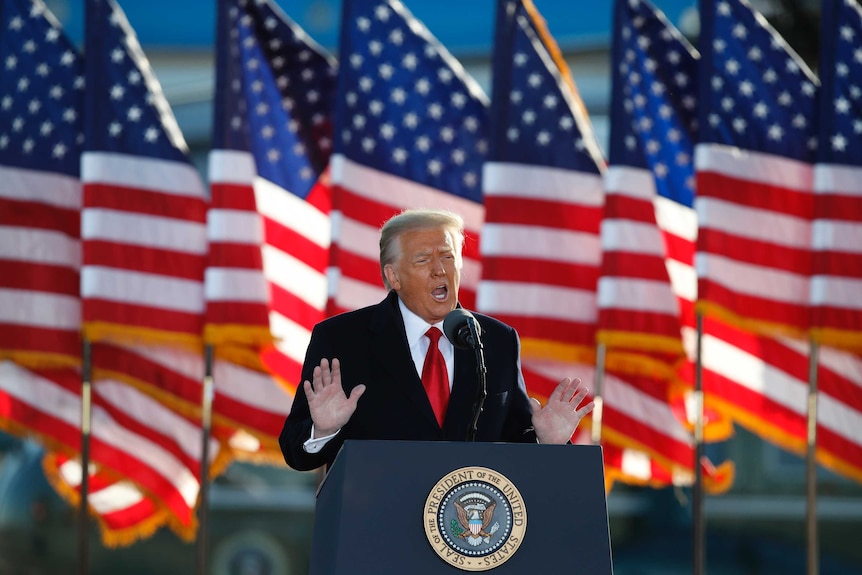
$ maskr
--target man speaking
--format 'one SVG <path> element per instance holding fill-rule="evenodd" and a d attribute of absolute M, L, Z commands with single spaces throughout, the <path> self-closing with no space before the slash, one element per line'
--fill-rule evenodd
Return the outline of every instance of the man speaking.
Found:
<path fill-rule="evenodd" d="M 314 327 L 302 371 L 303 384 L 299 388 L 279 439 L 286 463 L 299 471 L 331 464 L 345 439 L 449 441 L 522 442 L 557 444 L 568 442 L 582 418 L 593 409 L 593 402 L 580 406 L 588 392 L 577 379 L 563 378 L 543 408 L 537 400 L 528 398 L 520 365 L 520 342 L 515 329 L 491 317 L 463 312 L 457 321 L 468 316 L 472 326 L 455 325 L 456 334 L 481 336 L 483 356 L 459 341 L 451 342 L 444 334 L 444 319 L 457 308 L 465 228 L 461 216 L 443 210 L 407 210 L 389 219 L 382 227 L 380 241 L 380 267 L 388 296 L 378 304 L 329 318 Z M 479 364 L 484 356 L 487 390 L 479 417 L 475 422 Z"/>

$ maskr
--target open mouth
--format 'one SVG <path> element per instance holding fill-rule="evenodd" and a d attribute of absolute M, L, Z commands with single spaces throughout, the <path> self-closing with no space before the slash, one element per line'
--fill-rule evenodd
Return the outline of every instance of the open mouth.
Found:
<path fill-rule="evenodd" d="M 441 285 L 432 290 L 431 294 L 434 299 L 441 302 L 446 300 L 448 295 L 448 289 L 446 285 Z"/>

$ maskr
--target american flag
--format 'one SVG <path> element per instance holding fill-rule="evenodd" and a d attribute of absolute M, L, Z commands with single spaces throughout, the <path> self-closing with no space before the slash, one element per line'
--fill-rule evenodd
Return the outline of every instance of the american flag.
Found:
<path fill-rule="evenodd" d="M 212 203 L 208 217 L 210 253 L 206 277 L 207 311 L 206 340 L 216 345 L 218 356 L 253 366 L 236 355 L 243 347 L 264 345 L 273 335 L 276 343 L 263 352 L 263 366 L 293 390 L 298 383 L 311 328 L 325 316 L 327 297 L 326 273 L 329 257 L 330 231 L 330 191 L 324 181 L 330 152 L 337 66 L 332 58 L 271 3 L 240 0 L 220 0 L 219 11 L 216 95 L 213 148 L 209 158 Z M 282 421 L 273 434 L 279 434 Z"/>
<path fill-rule="evenodd" d="M 568 71 L 556 57 L 558 50 L 531 2 L 500 2 L 495 49 L 490 160 L 484 174 L 487 222 L 482 234 L 483 274 L 477 307 L 511 323 L 523 338 L 523 369 L 530 393 L 538 397 L 547 397 L 561 378 L 576 375 L 589 382 L 594 376 L 593 362 L 598 308 L 596 298 L 601 259 L 600 230 L 603 202 L 602 179 L 604 164 Z M 664 469 L 683 470 L 691 467 L 690 433 L 674 416 L 668 402 L 666 386 L 608 372 L 603 391 L 603 444 L 628 457 L 604 460 L 616 479 L 633 483 L 654 480 L 660 475 L 648 464 L 649 478 L 642 477 L 643 469 L 630 463 L 635 454 L 664 463 Z"/>
<path fill-rule="evenodd" d="M 86 4 L 86 52 L 85 73 L 87 86 L 85 148 L 81 163 L 84 197 L 81 225 L 83 255 L 81 282 L 85 336 L 94 341 L 101 339 L 173 342 L 199 347 L 203 329 L 203 278 L 207 250 L 205 192 L 201 178 L 187 156 L 187 148 L 169 106 L 132 29 L 118 5 L 112 0 L 88 0 Z"/>
<path fill-rule="evenodd" d="M 168 523 L 183 537 L 194 536 L 194 510 L 198 489 L 200 438 L 199 422 L 203 363 L 199 353 L 143 345 L 113 346 L 101 341 L 93 345 L 93 402 L 96 407 L 93 425 L 92 461 L 118 478 L 132 480 L 153 504 L 119 500 L 109 500 L 110 495 L 126 491 L 109 489 L 99 495 L 100 505 L 112 512 L 105 524 L 123 525 L 126 534 L 134 528 L 149 534 L 154 524 Z M 239 366 L 217 362 L 213 454 L 219 454 L 213 469 L 214 474 L 235 453 L 260 459 L 266 452 L 276 452 L 274 438 L 289 408 L 289 395 L 269 378 Z M 47 445 L 62 445 L 68 454 L 80 450 L 80 373 L 52 370 L 35 375 L 10 364 L 3 380 L 3 412 L 0 416 L 3 427 L 19 433 L 35 433 Z M 54 82 L 38 85 L 40 93 L 28 79 L 20 84 L 29 87 L 35 112 L 43 103 L 48 113 L 71 121 L 83 117 L 83 96 L 77 101 L 54 101 L 73 87 Z M 25 50 L 41 49 L 43 53 L 32 58 L 82 68 L 73 48 L 60 44 L 56 55 L 52 50 L 61 30 L 55 25 L 37 31 L 35 36 L 49 40 L 44 47 L 24 40 L 18 45 Z M 38 3 L 17 15 L 4 3 L 4 15 L 16 30 L 40 24 L 44 7 Z M 55 177 L 32 180 L 30 193 L 37 199 L 47 197 L 49 189 L 67 193 Z M 63 244 L 55 241 L 30 255 L 37 265 L 42 257 L 64 262 Z M 61 156 L 45 153 L 40 155 L 49 171 Z M 25 69 L 47 74 L 51 67 L 39 64 Z M 127 438 L 133 450 L 127 453 L 115 437 Z M 107 199 L 104 187 L 95 186 L 94 197 Z M 21 341 L 34 341 L 44 333 L 37 331 L 35 338 L 22 334 Z M 77 224 L 78 210 L 69 210 L 68 218 Z M 58 312 L 52 320 L 62 326 L 66 318 Z M 72 140 L 80 137 L 78 155 L 83 138 L 79 124 Z M 81 255 L 66 266 L 77 269 Z M 199 334 L 187 334 L 189 341 L 200 340 Z M 39 132 L 39 125 L 27 126 L 32 134 Z M 80 310 L 73 335 L 80 331 Z M 63 140 L 58 138 L 55 148 L 61 153 Z M 96 217 L 113 210 L 98 208 Z M 200 289 L 200 316 L 203 311 L 203 293 Z M 140 104 L 143 108 L 148 99 L 142 92 Z M 46 121 L 45 134 L 51 134 L 51 123 Z M 78 344 L 71 362 L 78 363 Z M 144 509 L 152 510 L 152 516 L 141 516 Z M 139 63 L 143 63 L 143 55 L 135 51 Z M 144 335 L 131 326 L 135 335 Z M 199 331 L 203 321 L 195 322 Z M 15 247 L 27 244 L 22 239 Z M 37 323 L 32 329 L 45 328 Z M 175 373 L 181 366 L 186 372 Z M 203 232 L 203 225 L 193 224 Z M 119 72 L 111 68 L 106 74 Z"/>
<path fill-rule="evenodd" d="M 811 271 L 811 234 L 813 210 L 813 163 L 816 144 L 815 103 L 819 83 L 805 64 L 746 0 L 702 0 L 701 5 L 701 72 L 699 92 L 699 142 L 696 148 L 698 234 L 696 264 L 699 281 L 699 309 L 762 333 L 803 334 L 808 328 L 809 278 Z"/>
<path fill-rule="evenodd" d="M 227 360 L 215 360 L 213 378 L 215 390 L 212 409 L 213 427 L 212 435 L 227 447 L 236 458 L 271 462 L 283 460 L 276 440 L 291 405 L 291 396 L 268 374 Z M 110 346 L 110 353 L 93 354 L 95 382 L 103 377 L 122 382 L 132 386 L 178 412 L 200 420 L 201 412 L 202 381 L 204 376 L 204 365 L 200 355 L 178 347 L 116 344 Z"/>
<path fill-rule="evenodd" d="M 145 295 L 128 294 L 150 304 L 168 296 L 167 306 L 184 307 L 184 312 L 151 309 L 144 317 L 136 314 L 145 310 L 133 302 L 108 302 L 126 324 L 96 324 L 94 332 L 103 347 L 93 349 L 94 390 L 104 380 L 121 382 L 145 393 L 183 416 L 201 422 L 203 359 L 199 346 L 204 327 L 203 263 L 206 257 L 206 228 L 198 209 L 204 207 L 200 177 L 190 162 L 171 113 L 130 26 L 116 4 L 89 3 L 88 25 L 105 28 L 86 37 L 101 36 L 113 50 L 110 60 L 99 60 L 104 69 L 92 71 L 97 76 L 129 80 L 128 93 L 119 82 L 111 84 L 110 94 L 119 94 L 117 107 L 96 118 L 107 128 L 105 133 L 88 134 L 87 142 L 117 145 L 120 151 L 84 153 L 83 174 L 89 165 L 100 178 L 98 184 L 85 183 L 86 198 L 106 202 L 116 209 L 92 208 L 94 225 L 100 230 L 115 230 L 119 222 L 126 226 L 128 234 L 109 247 L 95 241 L 101 255 L 115 259 L 103 263 L 136 268 L 133 272 L 99 266 L 94 281 L 113 277 L 131 281 L 149 273 L 151 281 L 141 282 Z M 249 367 L 259 367 L 260 361 L 255 354 L 252 366 L 218 360 L 214 365 L 213 435 L 225 448 L 220 456 L 273 461 L 279 452 L 276 439 L 290 406 L 290 395 L 273 378 Z M 162 323 L 162 332 L 135 323 L 137 317 Z M 112 171 L 125 165 L 150 166 L 146 171 Z M 189 460 L 191 473 L 198 475 L 200 462 Z M 82 278 L 82 288 L 86 315 L 87 277 Z M 183 330 L 170 331 L 176 319 L 183 319 Z M 153 248 L 132 244 L 143 241 L 161 247 Z M 120 208 L 141 208 L 142 212 L 122 212 Z M 110 343 L 111 353 L 95 353 Z M 136 225 L 145 225 L 149 232 L 143 235 Z M 191 524 L 181 523 L 177 529 L 189 529 Z M 84 221 L 90 204 L 85 200 Z M 85 237 L 85 273 L 88 245 Z M 175 343 L 192 343 L 191 349 Z M 104 84 L 88 85 L 90 91 Z M 111 177 L 126 181 L 123 186 Z M 118 206 L 117 193 L 124 199 Z M 105 284 L 104 290 L 117 286 Z"/>
<path fill-rule="evenodd" d="M 694 195 L 693 136 L 696 132 L 697 53 L 681 35 L 650 2 L 617 0 L 614 31 L 611 116 L 610 165 L 605 178 L 606 199 L 602 224 L 602 276 L 599 282 L 599 341 L 611 348 L 630 348 L 644 353 L 653 352 L 670 365 L 684 356 L 681 334 L 682 323 L 693 325 L 693 306 L 697 286 L 692 265 L 697 226 L 692 204 Z"/>
<path fill-rule="evenodd" d="M 608 409 L 618 409 L 614 427 L 602 431 L 624 447 L 635 446 L 658 462 L 678 480 L 690 481 L 694 474 L 694 439 L 683 424 L 688 420 L 683 406 L 691 389 L 691 381 L 678 381 L 673 366 L 684 359 L 683 325 L 694 325 L 693 309 L 697 286 L 693 266 L 696 219 L 692 205 L 694 196 L 693 137 L 696 127 L 697 54 L 684 38 L 650 2 L 638 0 L 616 0 L 614 23 L 610 166 L 605 176 L 606 199 L 602 227 L 603 262 L 599 289 L 599 341 L 607 345 Z M 729 424 L 712 414 L 709 433 L 711 439 L 722 436 Z M 622 462 L 642 459 L 627 452 Z M 711 477 L 716 490 L 728 485 Z M 634 406 L 653 405 L 649 411 Z M 656 467 L 641 467 L 641 474 Z M 648 475 L 657 482 L 659 475 Z"/>
<path fill-rule="evenodd" d="M 735 321 L 727 322 L 709 315 L 704 319 L 702 345 L 703 386 L 706 402 L 753 432 L 779 446 L 803 455 L 807 439 L 807 398 L 809 386 L 809 345 L 786 338 L 775 338 L 740 330 Z M 720 29 L 703 28 L 705 45 L 721 47 L 723 54 L 741 49 L 741 37 L 752 44 L 744 51 L 749 56 L 766 60 L 766 49 L 786 51 L 773 59 L 777 63 L 750 78 L 735 78 L 733 82 L 742 95 L 746 79 L 760 86 L 773 86 L 778 94 L 770 107 L 759 100 L 748 105 L 754 119 L 765 111 L 793 113 L 789 123 L 796 132 L 788 135 L 792 141 L 774 140 L 787 148 L 781 153 L 803 158 L 790 162 L 777 156 L 741 152 L 736 158 L 738 173 L 745 173 L 744 168 L 763 168 L 752 177 L 779 179 L 782 187 L 756 182 L 749 199 L 774 200 L 769 209 L 795 209 L 800 218 L 777 215 L 769 221 L 785 232 L 783 238 L 793 244 L 797 253 L 806 250 L 811 237 L 794 237 L 799 228 L 810 228 L 810 221 L 803 225 L 799 205 L 812 205 L 810 161 L 814 142 L 808 137 L 813 108 L 804 109 L 814 85 L 787 51 L 784 43 L 746 3 L 722 2 L 715 7 L 717 20 L 725 19 Z M 840 474 L 862 481 L 862 366 L 859 357 L 822 346 L 818 357 L 818 430 L 816 456 L 819 463 Z M 710 133 L 743 133 L 760 142 L 773 139 L 780 132 L 771 123 L 749 126 L 745 118 L 728 126 L 723 118 L 710 129 Z M 714 173 L 698 174 L 698 195 L 711 191 L 714 196 L 707 201 L 707 213 L 716 208 L 729 209 L 727 198 L 717 198 L 720 182 L 728 183 L 731 176 Z M 696 165 L 703 161 L 729 169 L 727 150 L 708 143 L 698 147 Z M 740 225 L 747 212 L 732 207 L 721 222 L 706 222 L 712 225 Z M 732 237 L 702 231 L 699 237 L 724 238 L 725 245 L 739 246 Z M 693 364 L 684 366 L 680 377 L 693 382 Z M 746 285 L 753 280 L 737 276 L 735 285 Z M 761 253 L 789 254 L 788 250 L 776 248 Z M 764 35 L 770 37 L 765 47 L 754 38 Z M 688 326 L 689 341 L 694 341 L 693 326 Z M 777 295 L 792 293 L 773 286 Z M 750 211 L 763 216 L 765 207 Z M 762 230 L 771 227 L 760 222 Z M 758 246 L 751 245 L 752 255 Z"/>
<path fill-rule="evenodd" d="M 477 309 L 505 321 L 517 329 L 522 339 L 524 359 L 548 359 L 569 362 L 590 362 L 594 354 L 597 313 L 596 287 L 601 259 L 599 236 L 603 198 L 602 185 L 603 160 L 581 101 L 567 79 L 568 71 L 559 68 L 546 44 L 553 41 L 548 34 L 545 39 L 523 1 L 498 3 L 493 68 L 494 81 L 491 111 L 490 152 L 483 174 L 486 216 L 481 245 L 483 275 L 478 292 Z"/>
<path fill-rule="evenodd" d="M 119 482 L 127 478 L 154 501 L 152 517 L 141 517 L 139 502 L 134 500 L 104 500 L 110 493 L 103 494 L 100 505 L 112 510 L 114 522 L 138 527 L 145 531 L 161 518 L 179 535 L 187 539 L 193 537 L 196 526 L 194 510 L 199 491 L 200 449 L 200 433 L 197 421 L 167 408 L 134 387 L 107 374 L 97 374 L 94 378 L 91 414 L 91 459 L 94 464 L 110 472 Z M 80 373 L 71 369 L 29 370 L 10 362 L 0 362 L 0 422 L 10 431 L 35 433 L 41 442 L 50 449 L 76 454 L 81 451 L 81 416 Z M 224 457 L 217 440 L 212 439 L 210 451 L 215 462 Z M 103 344 L 95 344 L 94 355 L 113 355 L 113 350 Z"/>
<path fill-rule="evenodd" d="M 821 59 L 819 70 L 821 81 L 818 151 L 814 172 L 815 212 L 812 234 L 814 263 L 811 291 L 812 316 L 811 325 L 815 338 L 820 342 L 862 352 L 862 222 L 862 81 L 862 9 L 856 0 L 826 0 L 823 5 Z"/>
<path fill-rule="evenodd" d="M 694 479 L 691 470 L 681 471 L 679 467 L 667 467 L 661 464 L 653 457 L 641 450 L 618 446 L 610 443 L 604 443 L 602 447 L 605 475 L 606 492 L 610 492 L 616 482 L 654 488 L 662 488 L 672 485 L 682 486 L 691 485 Z M 711 494 L 725 493 L 733 484 L 736 467 L 730 462 L 724 462 L 717 467 L 705 459 L 700 462 L 704 480 L 704 491 Z M 577 444 L 591 444 L 590 432 L 585 428 L 579 428 L 574 441 Z"/>
<path fill-rule="evenodd" d="M 79 296 L 81 184 L 78 175 L 82 143 L 83 65 L 76 51 L 41 0 L 9 0 L 0 5 L 0 127 L 0 200 L 0 358 L 10 358 L 22 364 L 72 366 L 79 364 L 81 308 Z"/>
<path fill-rule="evenodd" d="M 203 366 L 200 351 L 204 313 L 204 266 L 207 251 L 203 181 L 188 157 L 187 148 L 165 97 L 126 17 L 114 0 L 87 0 L 86 7 L 85 70 L 86 83 L 84 152 L 81 163 L 84 197 L 81 219 L 83 258 L 81 276 L 84 335 L 93 342 L 93 405 L 103 405 L 110 417 L 92 421 L 92 435 L 111 434 L 114 420 L 129 426 L 142 438 L 119 469 L 104 459 L 97 459 L 99 444 L 93 441 L 93 459 L 136 483 L 169 511 L 169 526 L 183 538 L 192 537 L 196 528 L 195 509 L 200 482 L 200 411 L 202 374 L 198 379 L 195 409 L 182 410 L 183 404 L 175 402 L 170 378 L 162 375 L 174 366 L 154 360 L 146 371 L 138 355 L 158 353 L 159 345 L 184 345 L 197 365 Z M 211 453 L 222 459 L 229 457 L 214 438 Z M 135 393 L 121 402 L 111 399 Z"/>
<path fill-rule="evenodd" d="M 0 73 L 0 175 L 7 184 L 0 189 L 0 231 L 2 242 L 0 316 L 3 357 L 13 359 L 19 365 L 6 361 L 0 364 L 0 429 L 39 438 L 44 444 L 61 448 L 66 454 L 80 451 L 80 373 L 59 366 L 77 366 L 80 362 L 81 306 L 79 296 L 81 183 L 78 177 L 83 138 L 84 77 L 82 60 L 41 0 L 17 0 L 3 3 L 0 38 L 3 64 Z M 106 541 L 113 538 L 112 526 L 123 529 L 126 534 L 166 522 L 168 508 L 152 499 L 127 506 L 128 500 L 112 498 L 110 489 L 92 503 L 97 514 L 111 507 L 110 517 L 102 517 Z M 149 453 L 143 454 L 130 466 L 131 455 L 112 445 L 113 437 L 103 437 L 104 426 L 94 431 L 93 463 L 134 469 L 130 477 L 154 476 L 159 473 L 147 469 Z M 22 368 L 22 364 L 45 369 L 42 376 Z M 104 423 L 104 410 L 96 408 L 97 420 Z M 103 397 L 97 388 L 93 400 L 99 404 Z"/>
<path fill-rule="evenodd" d="M 670 476 L 675 485 L 687 485 L 693 482 L 694 451 L 692 433 L 669 404 L 670 386 L 653 378 L 637 377 L 630 374 L 618 374 L 608 371 L 605 375 L 603 391 L 603 416 L 600 442 L 606 450 L 604 461 L 609 474 L 616 480 L 630 484 L 669 485 L 663 481 Z M 523 369 L 530 395 L 538 398 L 547 397 L 561 379 L 573 376 L 573 366 L 551 361 L 524 361 Z M 713 473 L 705 478 L 711 493 L 718 493 L 729 488 L 733 479 L 733 464 L 726 462 L 714 469 L 707 460 L 700 463 Z M 577 443 L 592 443 L 587 431 L 590 427 L 582 423 L 574 438 Z M 582 380 L 590 381 L 595 374 L 593 366 L 574 366 Z"/>
<path fill-rule="evenodd" d="M 343 5 L 340 47 L 340 67 L 334 127 L 335 143 L 330 167 L 334 188 L 332 266 L 330 278 L 330 312 L 337 312 L 375 303 L 385 296 L 379 269 L 379 229 L 386 219 L 406 208 L 431 207 L 451 209 L 464 217 L 467 230 L 460 300 L 468 308 L 474 307 L 476 290 L 481 273 L 478 250 L 479 233 L 483 220 L 481 169 L 487 150 L 487 99 L 473 79 L 419 21 L 397 0 L 372 2 L 346 0 Z"/>
<path fill-rule="evenodd" d="M 746 332 L 711 318 L 705 318 L 702 346 L 703 387 L 709 404 L 732 417 L 735 422 L 774 444 L 802 456 L 807 450 L 807 416 L 809 381 L 809 347 L 806 343 L 787 338 L 774 338 Z M 862 358 L 824 345 L 818 352 L 817 442 L 815 455 L 819 464 L 846 477 L 862 482 Z M 693 365 L 687 364 L 683 377 L 693 379 Z"/>
<path fill-rule="evenodd" d="M 108 547 L 126 546 L 138 540 L 151 536 L 161 527 L 169 522 L 166 508 L 160 507 L 151 499 L 146 496 L 136 484 L 126 480 L 118 480 L 109 471 L 97 466 L 92 466 L 88 478 L 88 504 L 92 510 L 100 529 L 103 544 Z M 75 507 L 79 506 L 82 482 L 81 463 L 61 452 L 48 451 L 43 455 L 42 464 L 46 476 L 56 491 Z"/>

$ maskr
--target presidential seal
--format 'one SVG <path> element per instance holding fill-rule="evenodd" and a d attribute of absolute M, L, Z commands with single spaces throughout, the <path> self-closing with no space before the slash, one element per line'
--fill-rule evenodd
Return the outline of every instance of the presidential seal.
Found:
<path fill-rule="evenodd" d="M 451 565 L 465 571 L 483 571 L 492 569 L 504 563 L 514 554 L 522 543 L 526 527 L 526 510 L 519 491 L 509 479 L 494 470 L 482 467 L 465 467 L 451 472 L 439 480 L 432 489 L 426 501 L 424 511 L 424 527 L 427 538 L 437 555 Z"/>

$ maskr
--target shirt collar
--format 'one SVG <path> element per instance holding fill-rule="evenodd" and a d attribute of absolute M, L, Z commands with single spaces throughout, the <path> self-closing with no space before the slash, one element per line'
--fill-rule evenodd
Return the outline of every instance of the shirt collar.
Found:
<path fill-rule="evenodd" d="M 403 321 L 408 342 L 411 346 L 420 340 L 431 326 L 423 319 L 408 309 L 401 299 L 397 298 Z M 443 320 L 433 325 L 439 328 L 443 333 Z"/>

